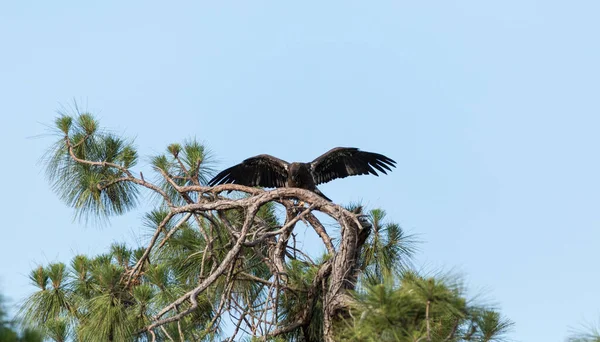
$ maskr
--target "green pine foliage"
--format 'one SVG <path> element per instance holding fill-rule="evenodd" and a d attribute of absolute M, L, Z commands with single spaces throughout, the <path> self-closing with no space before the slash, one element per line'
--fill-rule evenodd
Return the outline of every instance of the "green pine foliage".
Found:
<path fill-rule="evenodd" d="M 109 253 L 92 258 L 81 255 L 75 256 L 68 267 L 61 263 L 55 263 L 36 268 L 30 276 L 38 290 L 29 297 L 21 309 L 21 315 L 30 327 L 40 327 L 45 336 L 54 341 L 78 340 L 83 341 L 133 341 L 147 338 L 147 334 L 139 332 L 151 322 L 152 316 L 160 309 L 193 287 L 194 283 L 179 279 L 187 279 L 178 274 L 182 268 L 174 268 L 159 256 L 154 259 L 162 261 L 148 266 L 140 282 L 128 287 L 124 285 L 128 270 L 134 267 L 136 251 L 121 244 L 112 244 Z M 201 304 L 196 313 L 181 321 L 186 330 L 186 337 L 199 339 L 207 335 L 203 328 L 213 318 L 211 306 L 207 298 L 198 298 Z M 178 336 L 178 327 L 166 326 L 165 335 L 171 330 L 171 336 Z"/>
<path fill-rule="evenodd" d="M 354 293 L 355 302 L 350 312 L 350 318 L 339 322 L 338 329 L 341 339 L 351 341 L 466 341 L 504 341 L 507 333 L 512 329 L 513 323 L 492 308 L 470 304 L 460 283 L 446 276 L 425 277 L 410 271 L 395 276 L 387 272 L 382 283 L 370 283 Z"/>
<path fill-rule="evenodd" d="M 46 173 L 53 189 L 64 202 L 76 209 L 76 215 L 81 218 L 104 219 L 111 215 L 120 215 L 130 210 L 136 206 L 139 194 L 138 189 L 131 182 L 118 181 L 127 175 L 127 171 L 137 163 L 138 158 L 133 143 L 110 133 L 103 132 L 98 129 L 98 123 L 90 113 L 78 113 L 77 118 L 73 118 L 64 114 L 56 120 L 56 128 L 64 136 L 53 145 L 43 159 L 46 165 Z M 74 158 L 90 161 L 87 163 L 77 162 Z M 111 164 L 118 167 L 109 167 Z"/>
<path fill-rule="evenodd" d="M 597 324 L 587 323 L 576 329 L 573 329 L 570 334 L 566 341 L 569 342 L 600 342 L 600 330 Z"/>
<path fill-rule="evenodd" d="M 400 273 L 411 268 L 410 262 L 413 255 L 416 250 L 416 245 L 417 241 L 414 236 L 405 233 L 403 229 L 397 224 L 392 222 L 385 222 L 386 212 L 381 209 L 373 209 L 368 213 L 367 220 L 372 226 L 370 235 L 362 250 L 361 256 L 359 262 L 359 266 L 362 272 L 359 280 L 382 282 L 385 270 Z"/>

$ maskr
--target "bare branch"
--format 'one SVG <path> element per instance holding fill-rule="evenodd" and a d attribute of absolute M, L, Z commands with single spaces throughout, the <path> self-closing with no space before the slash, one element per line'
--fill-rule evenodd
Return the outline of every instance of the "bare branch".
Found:
<path fill-rule="evenodd" d="M 187 220 L 191 217 L 192 213 L 187 213 L 174 227 L 170 229 L 159 245 L 158 248 L 162 248 L 169 238 L 178 230 L 180 226 L 187 222 Z"/>
<path fill-rule="evenodd" d="M 327 250 L 331 255 L 335 255 L 335 249 L 328 234 L 327 233 L 325 228 L 319 221 L 312 213 L 310 213 L 306 215 L 306 219 L 311 225 L 315 231 L 321 238 L 326 246 Z"/>
<path fill-rule="evenodd" d="M 143 264 L 148 257 L 161 232 L 163 231 L 165 226 L 174 215 L 171 211 L 161 222 L 156 229 L 155 232 L 142 256 L 137 262 L 130 273 L 128 279 L 126 283 L 126 288 L 130 285 L 132 280 L 138 275 L 141 270 Z"/>
<path fill-rule="evenodd" d="M 160 311 L 156 316 L 157 321 L 147 327 L 147 331 L 164 324 L 175 321 L 195 310 L 198 306 L 196 300 L 196 296 L 202 291 L 212 284 L 224 271 L 233 261 L 239 252 L 242 246 L 247 233 L 256 214 L 262 203 L 256 202 L 261 204 L 255 204 L 249 209 L 244 222 L 240 237 L 221 263 L 214 272 L 202 281 L 198 286 L 181 297 L 177 300 Z M 184 311 L 168 318 L 160 320 L 163 315 L 187 300 L 192 301 L 192 306 Z"/>

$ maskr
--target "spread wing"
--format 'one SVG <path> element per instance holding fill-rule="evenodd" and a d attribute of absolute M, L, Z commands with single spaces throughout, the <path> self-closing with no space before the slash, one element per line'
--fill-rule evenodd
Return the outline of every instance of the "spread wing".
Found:
<path fill-rule="evenodd" d="M 344 178 L 350 176 L 371 174 L 378 176 L 377 171 L 387 174 L 386 170 L 391 171 L 390 167 L 395 167 L 395 161 L 383 155 L 370 152 L 361 151 L 357 148 L 351 148 L 337 147 L 325 153 L 314 160 L 311 164 L 314 179 L 316 184 L 325 183 L 337 178 Z"/>
<path fill-rule="evenodd" d="M 211 186 L 228 183 L 232 183 L 249 186 L 272 187 L 285 187 L 286 185 L 288 174 L 287 170 L 289 166 L 287 162 L 269 155 L 264 154 L 249 158 L 240 163 L 222 171 L 209 181 L 208 185 Z"/>

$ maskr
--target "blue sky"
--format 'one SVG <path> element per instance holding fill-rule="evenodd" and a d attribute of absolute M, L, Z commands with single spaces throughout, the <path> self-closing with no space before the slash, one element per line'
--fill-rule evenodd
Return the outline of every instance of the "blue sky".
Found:
<path fill-rule="evenodd" d="M 329 197 L 340 203 L 361 200 L 369 206 L 386 208 L 389 217 L 423 240 L 416 264 L 427 269 L 453 269 L 463 274 L 473 292 L 484 291 L 517 326 L 510 337 L 517 341 L 562 341 L 571 327 L 600 318 L 600 276 L 595 266 L 600 254 L 600 210 L 599 114 L 600 44 L 599 2 L 589 1 L 427 1 L 230 2 L 226 3 L 137 1 L 71 2 L 0 2 L 0 94 L 3 155 L 2 244 L 0 251 L 0 289 L 15 302 L 32 292 L 27 273 L 40 262 L 67 261 L 76 253 L 101 253 L 114 241 L 139 241 L 145 232 L 140 223 L 141 211 L 113 219 L 108 227 L 86 226 L 73 220 L 73 213 L 51 191 L 38 161 L 54 138 L 45 135 L 60 106 L 76 99 L 97 115 L 104 126 L 134 138 L 142 156 L 162 152 L 167 144 L 195 136 L 206 143 L 218 156 L 221 168 L 263 152 L 289 160 L 310 160 L 334 146 L 354 146 L 386 154 L 398 162 L 399 167 L 389 176 L 347 178 L 320 187 Z M 146 158 L 137 169 L 148 170 Z"/>

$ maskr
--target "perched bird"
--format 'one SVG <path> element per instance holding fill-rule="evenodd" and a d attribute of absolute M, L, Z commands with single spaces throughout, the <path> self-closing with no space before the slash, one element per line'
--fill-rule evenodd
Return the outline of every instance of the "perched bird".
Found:
<path fill-rule="evenodd" d="M 309 163 L 296 162 L 290 163 L 267 154 L 262 154 L 249 158 L 238 164 L 224 170 L 215 176 L 207 185 L 212 186 L 229 183 L 233 183 L 248 186 L 257 186 L 269 188 L 286 187 L 294 187 L 310 190 L 330 201 L 316 186 L 330 181 L 337 178 L 344 178 L 350 176 L 371 174 L 378 176 L 377 171 L 387 174 L 386 170 L 391 171 L 390 167 L 395 167 L 395 161 L 383 155 L 375 153 L 362 151 L 357 148 L 336 147 L 330 150 Z"/>

